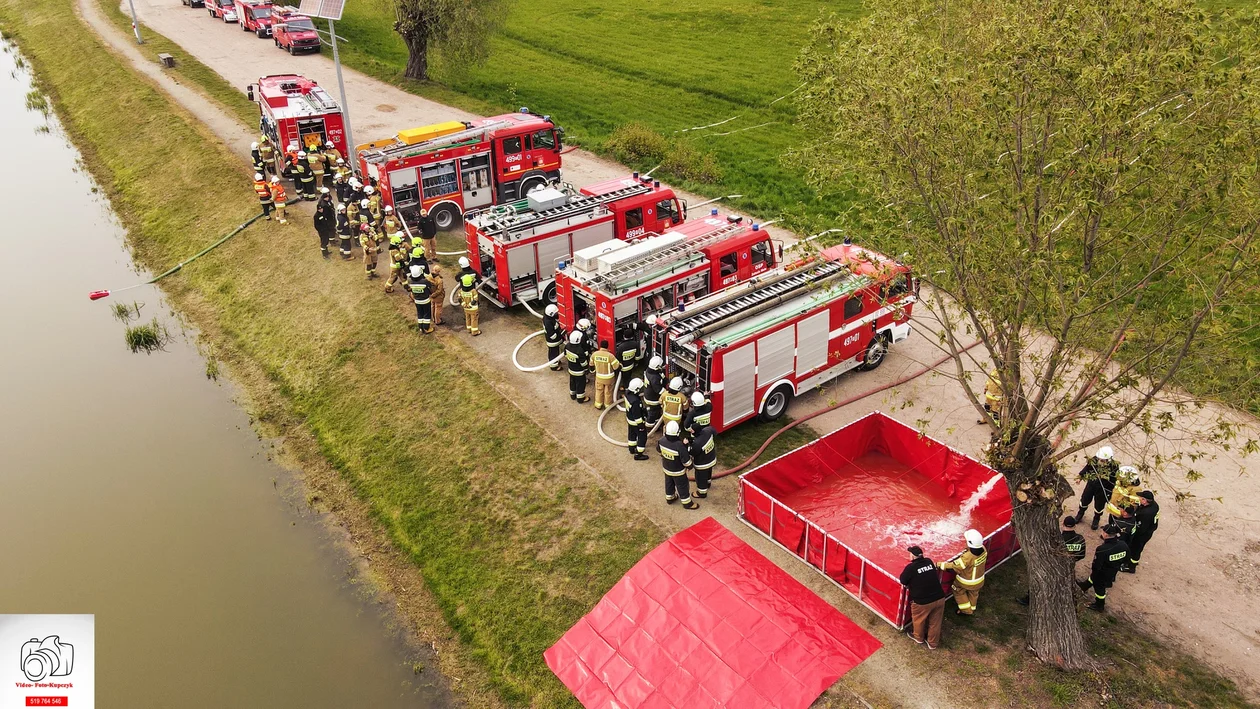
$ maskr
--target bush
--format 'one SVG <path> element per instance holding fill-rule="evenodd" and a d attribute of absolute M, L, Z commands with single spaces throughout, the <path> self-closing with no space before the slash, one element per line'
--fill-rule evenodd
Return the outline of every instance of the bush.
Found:
<path fill-rule="evenodd" d="M 646 163 L 659 163 L 663 171 L 676 178 L 688 181 L 708 183 L 715 182 L 721 178 L 721 170 L 715 157 L 711 154 L 703 151 L 690 142 L 680 139 L 669 139 L 641 123 L 629 123 L 616 128 L 605 144 L 605 148 L 621 162 L 632 165 L 642 165 Z"/>

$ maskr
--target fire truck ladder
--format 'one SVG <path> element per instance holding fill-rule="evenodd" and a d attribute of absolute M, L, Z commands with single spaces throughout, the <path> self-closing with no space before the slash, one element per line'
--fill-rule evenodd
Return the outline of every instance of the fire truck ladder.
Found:
<path fill-rule="evenodd" d="M 491 211 L 487 213 L 492 221 L 482 230 L 488 234 L 496 234 L 510 230 L 519 231 L 578 215 L 595 207 L 629 197 L 649 193 L 653 188 L 650 184 L 638 183 L 602 194 L 580 197 L 560 206 L 540 211 L 517 211 L 515 207 L 509 212 Z M 517 202 L 521 209 L 525 209 L 526 201 Z"/>
<path fill-rule="evenodd" d="M 470 128 L 434 138 L 429 140 L 411 144 L 402 144 L 386 147 L 378 148 L 365 158 L 370 162 L 375 163 L 417 155 L 437 149 L 475 140 L 480 141 L 486 132 L 510 125 L 510 121 L 505 120 Z"/>
<path fill-rule="evenodd" d="M 731 320 L 752 315 L 771 305 L 778 303 L 807 289 L 819 286 L 825 282 L 850 273 L 847 263 L 839 261 L 825 261 L 797 271 L 787 272 L 783 277 L 761 286 L 748 293 L 723 302 L 719 302 L 708 308 L 691 314 L 686 314 L 669 326 L 672 340 L 699 335 Z"/>
<path fill-rule="evenodd" d="M 689 261 L 689 257 L 699 254 L 703 248 L 723 240 L 744 228 L 743 222 L 730 222 L 709 234 L 693 240 L 681 242 L 656 252 L 650 253 L 627 262 L 604 274 L 600 274 L 591 280 L 591 286 L 612 291 L 616 291 L 639 284 L 634 280 L 650 273 L 652 278 L 660 274 L 664 267 L 673 267 L 678 264 Z"/>

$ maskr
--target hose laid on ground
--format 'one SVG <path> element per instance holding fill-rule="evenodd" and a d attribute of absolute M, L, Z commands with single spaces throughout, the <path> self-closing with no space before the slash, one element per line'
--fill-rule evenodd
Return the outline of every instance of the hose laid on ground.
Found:
<path fill-rule="evenodd" d="M 467 254 L 467 249 L 451 252 L 435 251 L 435 255 L 440 256 L 461 256 Z"/>
<path fill-rule="evenodd" d="M 544 316 L 533 309 L 529 304 L 527 300 L 523 299 L 520 301 L 529 312 L 536 317 L 542 319 Z"/>
<path fill-rule="evenodd" d="M 603 429 L 603 423 L 606 416 L 611 412 L 615 410 L 625 411 L 619 405 L 624 401 L 624 397 L 618 397 L 614 404 L 609 406 L 602 412 L 597 421 L 597 431 L 604 440 L 616 446 L 625 447 L 629 445 L 628 441 L 620 441 L 612 438 L 605 433 Z M 647 432 L 649 436 L 656 432 L 664 420 L 662 417 Z M 619 371 L 617 380 L 614 391 L 619 390 L 619 386 L 621 375 Z"/>
<path fill-rule="evenodd" d="M 520 364 L 518 358 L 518 353 L 525 343 L 531 339 L 545 333 L 545 330 L 540 330 L 528 335 L 518 343 L 512 354 L 512 361 L 518 370 L 526 372 L 532 372 L 539 371 L 559 361 L 563 356 L 563 352 L 555 358 L 537 366 L 527 367 Z"/>
<path fill-rule="evenodd" d="M 185 261 L 180 262 L 175 266 L 145 282 L 110 291 L 109 289 L 94 291 L 89 294 L 89 298 L 94 301 L 107 297 L 112 294 L 155 283 L 177 272 L 187 265 L 213 250 L 227 241 L 264 216 L 260 213 L 243 223 L 211 245 L 203 249 Z"/>

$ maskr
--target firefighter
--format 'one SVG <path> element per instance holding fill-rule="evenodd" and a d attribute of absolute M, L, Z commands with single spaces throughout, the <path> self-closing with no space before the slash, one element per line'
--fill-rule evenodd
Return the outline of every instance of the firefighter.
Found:
<path fill-rule="evenodd" d="M 427 210 L 422 208 L 420 212 L 419 224 L 422 242 L 427 256 L 430 260 L 436 261 L 437 257 L 436 246 L 437 225 L 435 219 Z"/>
<path fill-rule="evenodd" d="M 628 449 L 634 460 L 639 461 L 649 459 L 646 454 L 647 428 L 645 420 L 646 408 L 643 403 L 641 395 L 644 386 L 642 379 L 636 378 L 630 381 L 627 387 L 625 396 L 626 404 L 627 440 Z"/>
<path fill-rule="evenodd" d="M 433 323 L 435 326 L 443 324 L 443 312 L 446 302 L 446 291 L 441 274 L 440 264 L 433 263 L 428 277 L 432 285 L 433 311 Z"/>
<path fill-rule="evenodd" d="M 328 167 L 323 153 L 317 144 L 308 148 L 307 157 L 307 163 L 314 179 L 314 188 L 317 189 L 324 185 L 325 172 Z"/>
<path fill-rule="evenodd" d="M 298 147 L 296 143 L 290 143 L 285 151 L 284 156 L 282 171 L 285 176 L 292 178 L 292 168 L 298 163 Z"/>
<path fill-rule="evenodd" d="M 986 414 L 985 418 L 978 419 L 977 423 L 987 423 L 996 422 L 1000 417 L 1000 413 L 1003 395 L 997 368 L 990 370 L 985 386 L 983 406 Z"/>
<path fill-rule="evenodd" d="M 1080 501 L 1076 517 L 1077 521 L 1083 521 L 1087 507 L 1093 502 L 1094 514 L 1090 529 L 1097 530 L 1105 506 L 1112 494 L 1119 468 L 1114 459 L 1114 450 L 1109 446 L 1103 446 L 1086 463 L 1078 475 L 1078 479 L 1086 482 Z"/>
<path fill-rule="evenodd" d="M 383 211 L 380 193 L 370 185 L 364 188 L 368 203 L 368 211 L 371 216 L 374 226 L 379 229 L 383 221 Z"/>
<path fill-rule="evenodd" d="M 596 349 L 597 335 L 593 326 L 590 320 L 586 318 L 582 318 L 577 321 L 575 330 L 581 332 L 583 336 L 583 343 L 589 356 Z"/>
<path fill-rule="evenodd" d="M 1104 611 L 1107 592 L 1114 583 L 1117 572 L 1128 555 L 1128 546 L 1118 537 L 1119 531 L 1114 525 L 1108 524 L 1102 528 L 1100 535 L 1102 542 L 1095 552 L 1088 580 L 1077 582 L 1083 593 L 1093 587 L 1095 600 L 1088 608 L 1100 612 Z"/>
<path fill-rule="evenodd" d="M 337 209 L 337 224 L 336 228 L 339 239 L 340 254 L 343 260 L 348 260 L 352 258 L 352 252 L 353 236 L 350 224 L 346 214 L 346 204 L 338 204 Z"/>
<path fill-rule="evenodd" d="M 606 406 L 612 407 L 615 403 L 615 381 L 620 364 L 617 358 L 609 348 L 607 340 L 601 340 L 598 349 L 589 356 L 588 361 L 595 374 L 595 410 L 601 410 Z"/>
<path fill-rule="evenodd" d="M 663 358 L 654 355 L 649 361 L 647 368 L 644 374 L 645 381 L 644 402 L 647 413 L 646 422 L 649 428 L 654 427 L 661 417 L 662 412 L 661 405 L 661 399 L 664 389 Z"/>
<path fill-rule="evenodd" d="M 558 319 L 558 306 L 554 304 L 548 304 L 544 310 L 543 325 L 544 336 L 547 348 L 547 355 L 551 370 L 558 371 L 563 367 L 560 362 L 561 356 L 561 349 L 564 343 L 564 330 Z"/>
<path fill-rule="evenodd" d="M 349 186 L 348 181 L 352 172 L 345 164 L 344 159 L 338 159 L 333 174 L 333 182 L 338 200 L 341 204 L 347 201 L 349 192 Z"/>
<path fill-rule="evenodd" d="M 430 265 L 425 255 L 424 249 L 419 246 L 413 246 L 410 252 L 409 257 L 408 265 L 418 265 L 427 272 L 430 271 Z"/>
<path fill-rule="evenodd" d="M 691 462 L 688 448 L 679 437 L 680 427 L 677 421 L 667 421 L 665 429 L 665 435 L 657 444 L 657 450 L 661 457 L 665 481 L 666 503 L 671 504 L 680 500 L 685 509 L 693 510 L 698 508 L 699 504 L 691 499 L 686 470 Z"/>
<path fill-rule="evenodd" d="M 460 257 L 459 264 L 462 269 L 457 278 L 460 289 L 459 295 L 465 318 L 466 329 L 474 336 L 479 336 L 481 332 L 478 326 L 478 303 L 477 288 L 480 282 L 480 277 L 471 267 L 470 261 L 465 257 Z"/>
<path fill-rule="evenodd" d="M 947 597 L 943 590 L 936 564 L 926 556 L 920 546 L 910 546 L 907 550 L 912 556 L 912 561 L 904 568 L 899 577 L 900 583 L 908 588 L 911 605 L 912 624 L 907 634 L 917 643 L 922 644 L 926 643 L 927 648 L 933 650 L 939 646 L 943 624 L 943 612 Z"/>
<path fill-rule="evenodd" d="M 262 213 L 267 220 L 271 220 L 271 214 L 273 206 L 273 198 L 269 187 L 262 172 L 256 172 L 254 176 L 254 189 L 259 200 L 262 209 Z"/>
<path fill-rule="evenodd" d="M 960 615 L 973 615 L 977 607 L 979 593 L 984 584 L 987 552 L 983 545 L 983 538 L 977 530 L 970 529 L 965 532 L 964 537 L 968 549 L 954 559 L 940 564 L 940 570 L 951 570 L 955 572 L 952 588 L 953 595 L 957 605 L 956 613 Z"/>
<path fill-rule="evenodd" d="M 279 223 L 283 224 L 287 223 L 286 214 L 286 203 L 287 197 L 285 189 L 281 183 L 279 176 L 272 176 L 270 188 L 271 193 L 274 203 L 275 213 Z"/>
<path fill-rule="evenodd" d="M 357 233 L 359 222 L 358 214 L 359 212 L 359 203 L 355 200 L 347 200 L 345 203 L 347 220 L 348 220 L 354 232 Z"/>
<path fill-rule="evenodd" d="M 299 159 L 297 164 L 293 166 L 292 171 L 293 176 L 303 200 L 316 200 L 314 187 L 315 179 L 310 168 L 306 163 L 305 152 L 298 152 Z"/>
<path fill-rule="evenodd" d="M 382 232 L 390 236 L 391 248 L 394 248 L 392 235 L 397 231 L 399 236 L 398 240 L 400 245 L 403 237 L 401 223 L 398 218 L 393 212 L 393 207 L 389 205 L 385 205 L 382 210 L 383 214 L 381 228 Z"/>
<path fill-rule="evenodd" d="M 259 143 L 253 142 L 251 145 L 251 162 L 256 173 L 263 173 L 265 170 L 265 163 L 261 155 Z"/>
<path fill-rule="evenodd" d="M 328 246 L 330 241 L 333 237 L 336 229 L 337 215 L 330 191 L 326 188 L 321 188 L 321 192 L 314 216 L 313 223 L 319 237 L 322 256 L 326 259 L 330 257 Z"/>
<path fill-rule="evenodd" d="M 623 372 L 628 376 L 638 363 L 639 353 L 639 339 L 636 325 L 632 323 L 620 329 L 615 344 L 615 352 Z"/>
<path fill-rule="evenodd" d="M 569 374 L 570 399 L 579 403 L 584 403 L 587 399 L 585 391 L 586 386 L 587 354 L 583 344 L 581 333 L 575 331 L 569 334 L 569 343 L 565 349 L 565 357 Z"/>
<path fill-rule="evenodd" d="M 684 429 L 688 434 L 693 434 L 698 429 L 709 425 L 711 419 L 712 405 L 710 400 L 700 391 L 694 391 L 690 399 L 691 405 L 686 414 Z"/>
<path fill-rule="evenodd" d="M 692 460 L 696 486 L 696 496 L 700 498 L 706 498 L 711 482 L 713 470 L 716 464 L 716 433 L 712 426 L 706 423 L 693 431 L 689 444 L 689 450 Z"/>
<path fill-rule="evenodd" d="M 390 274 L 383 291 L 392 294 L 395 281 L 401 283 L 407 280 L 410 267 L 409 256 L 403 248 L 391 248 L 389 252 L 390 260 Z M 420 273 L 427 278 L 426 269 L 417 263 L 414 268 L 418 268 Z"/>
<path fill-rule="evenodd" d="M 1128 546 L 1127 556 L 1119 571 L 1135 574 L 1144 548 L 1158 528 L 1159 518 L 1159 505 L 1155 501 L 1153 492 L 1145 490 L 1137 494 L 1139 501 L 1135 516 L 1135 525 Z"/>
<path fill-rule="evenodd" d="M 258 142 L 258 151 L 260 159 L 264 166 L 265 170 L 263 171 L 265 175 L 270 175 L 275 173 L 275 150 L 268 136 L 264 134 L 260 138 Z"/>
<path fill-rule="evenodd" d="M 1073 560 L 1074 566 L 1086 557 L 1086 546 L 1085 539 L 1075 528 L 1078 523 L 1078 518 L 1068 516 L 1063 519 L 1061 533 L 1065 551 Z M 1017 602 L 1024 606 L 1028 606 L 1030 602 L 1030 595 L 1026 593 L 1023 597 L 1019 598 Z"/>
<path fill-rule="evenodd" d="M 377 236 L 375 249 L 377 254 L 382 253 L 382 247 L 380 243 L 380 233 L 377 227 L 377 221 L 370 211 L 370 200 L 364 199 L 359 200 L 358 219 L 360 224 L 366 224 L 370 225 Z"/>
<path fill-rule="evenodd" d="M 420 334 L 429 334 L 433 332 L 432 315 L 432 285 L 421 268 L 417 266 L 411 266 L 407 285 L 412 293 L 417 315 L 417 326 Z"/>
<path fill-rule="evenodd" d="M 326 169 L 323 186 L 331 188 L 338 173 L 337 166 L 344 165 L 344 161 L 340 152 L 330 140 L 325 145 L 323 151 L 323 156 Z"/>
<path fill-rule="evenodd" d="M 362 223 L 358 224 L 359 242 L 363 252 L 363 261 L 365 269 L 366 278 L 371 279 L 377 277 L 376 269 L 377 263 L 377 236 L 369 223 Z"/>
<path fill-rule="evenodd" d="M 1116 476 L 1116 482 L 1106 506 L 1106 510 L 1112 518 L 1121 517 L 1123 508 L 1130 507 L 1136 507 L 1139 503 L 1138 491 L 1141 490 L 1141 482 L 1136 468 L 1132 466 L 1120 466 Z"/>
<path fill-rule="evenodd" d="M 352 174 L 348 181 L 348 200 L 356 204 L 360 203 L 366 196 L 364 192 L 362 183 Z"/>
<path fill-rule="evenodd" d="M 683 384 L 681 377 L 673 377 L 669 382 L 667 390 L 660 397 L 662 416 L 667 423 L 672 422 L 681 424 L 685 410 L 686 397 L 681 392 Z"/>

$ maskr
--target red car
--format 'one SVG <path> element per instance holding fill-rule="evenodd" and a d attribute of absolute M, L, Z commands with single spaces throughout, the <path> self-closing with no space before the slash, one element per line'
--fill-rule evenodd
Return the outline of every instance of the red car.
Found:
<path fill-rule="evenodd" d="M 319 35 L 312 20 L 308 17 L 292 12 L 282 14 L 277 10 L 273 14 L 272 35 L 276 46 L 287 51 L 292 55 L 301 52 L 308 51 L 321 52 L 321 44 Z"/>
<path fill-rule="evenodd" d="M 237 22 L 237 16 L 234 3 L 229 0 L 205 0 L 205 6 L 210 16 L 222 20 L 226 23 Z"/>
<path fill-rule="evenodd" d="M 271 35 L 272 15 L 273 8 L 270 2 L 251 0 L 235 0 L 236 12 L 242 31 L 252 31 L 260 38 L 265 38 Z"/>

